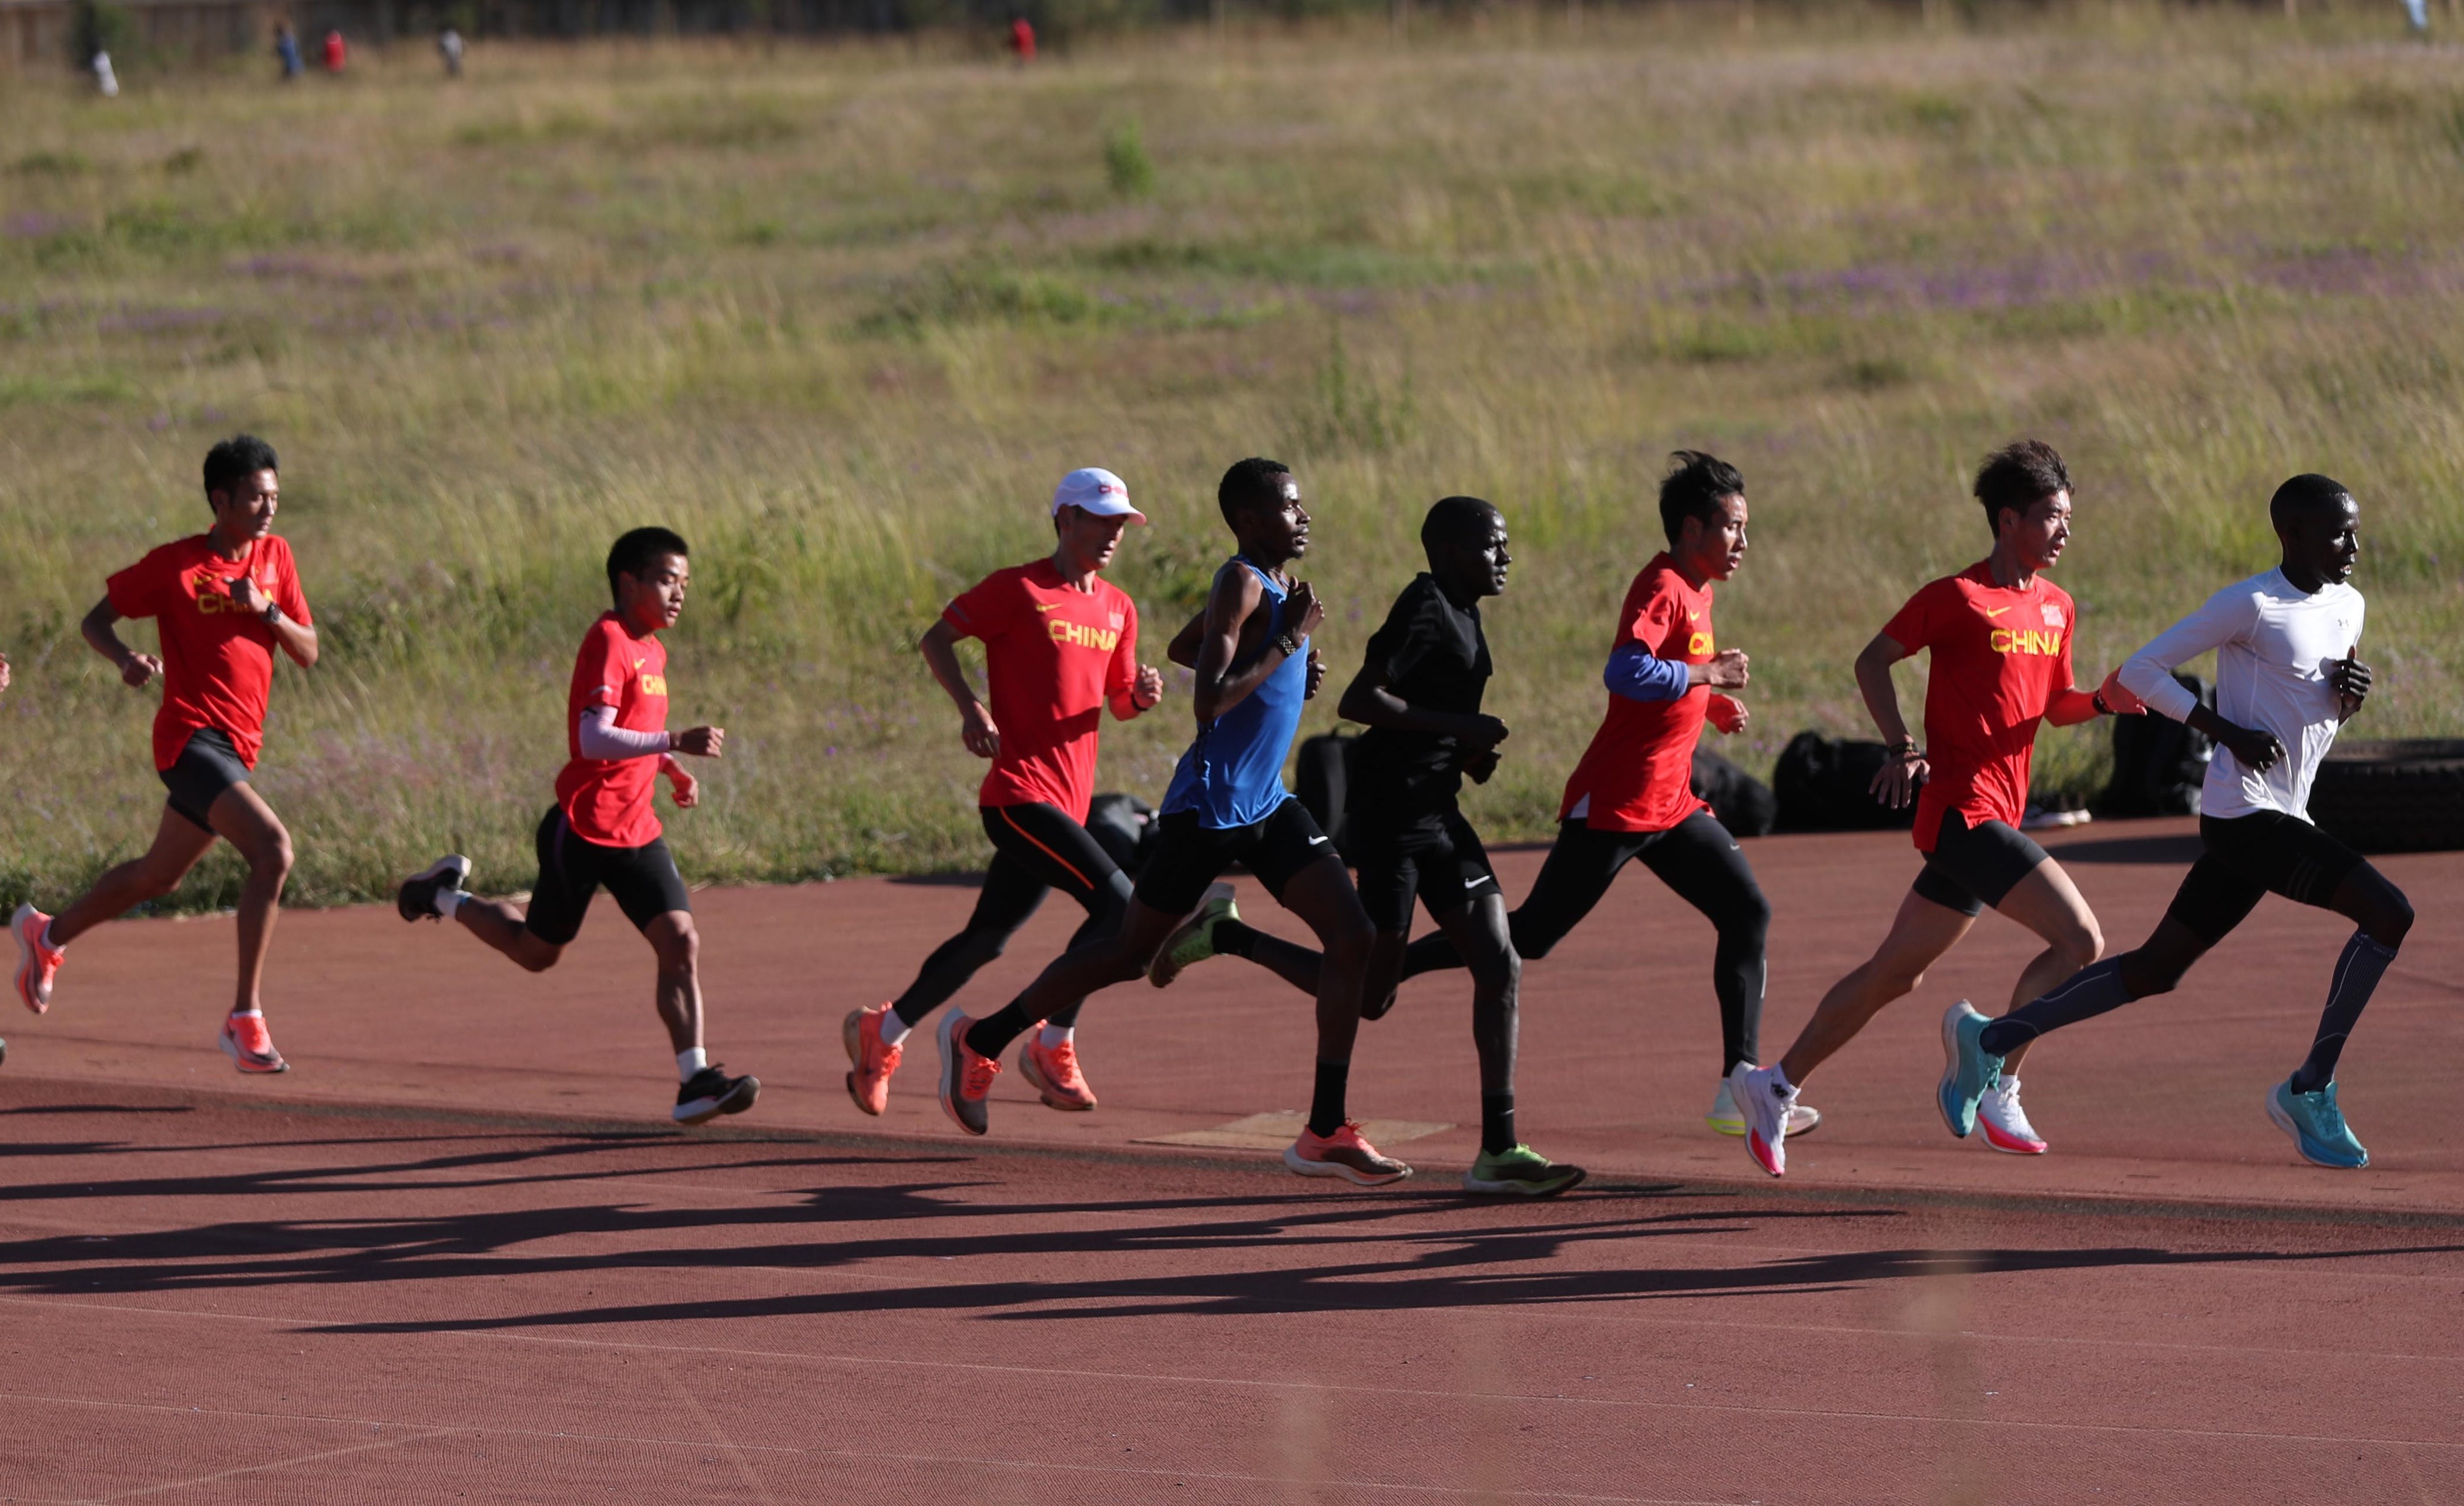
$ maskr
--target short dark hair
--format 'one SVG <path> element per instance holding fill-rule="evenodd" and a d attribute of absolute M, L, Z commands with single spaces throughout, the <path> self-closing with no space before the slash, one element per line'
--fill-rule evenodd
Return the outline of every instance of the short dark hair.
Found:
<path fill-rule="evenodd" d="M 209 500 L 215 492 L 228 492 L 233 483 L 261 471 L 279 471 L 276 453 L 269 443 L 251 434 L 240 433 L 217 443 L 209 451 L 203 464 L 204 487 Z"/>
<path fill-rule="evenodd" d="M 2307 473 L 2291 477 L 2280 485 L 2270 498 L 2269 510 L 2272 524 L 2280 529 L 2286 527 L 2295 514 L 2315 508 L 2332 505 L 2350 498 L 2351 493 L 2343 484 L 2323 475 Z"/>
<path fill-rule="evenodd" d="M 1450 496 L 1436 501 L 1425 517 L 1419 534 L 1420 542 L 1425 551 L 1433 551 L 1441 544 L 1485 537 L 1491 520 L 1502 516 L 1494 505 L 1482 498 L 1466 496 Z"/>
<path fill-rule="evenodd" d="M 1284 497 L 1278 478 L 1290 476 L 1289 468 L 1275 460 L 1254 456 L 1236 461 L 1224 474 L 1219 485 L 1219 508 L 1228 524 L 1236 512 L 1279 504 Z"/>
<path fill-rule="evenodd" d="M 2039 500 L 2074 489 L 2061 455 L 2051 446 L 2037 439 L 2014 441 L 1987 456 L 1976 475 L 1972 493 L 1985 509 L 1990 530 L 1998 536 L 1999 515 L 2006 507 L 2023 514 Z"/>
<path fill-rule="evenodd" d="M 657 525 L 631 529 L 616 541 L 607 556 L 606 568 L 611 594 L 618 590 L 619 574 L 643 579 L 659 559 L 670 554 L 689 558 L 688 545 L 683 538 L 671 530 Z"/>
<path fill-rule="evenodd" d="M 1660 512 L 1666 537 L 1672 544 L 1679 540 L 1683 520 L 1691 516 L 1712 525 L 1723 519 L 1721 503 L 1728 497 L 1744 494 L 1743 476 L 1735 467 L 1706 453 L 1680 449 L 1670 454 L 1670 468 L 1660 484 Z"/>

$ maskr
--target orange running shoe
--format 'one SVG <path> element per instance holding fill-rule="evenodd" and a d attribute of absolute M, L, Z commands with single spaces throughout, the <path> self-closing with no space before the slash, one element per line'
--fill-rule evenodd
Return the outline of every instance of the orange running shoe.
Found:
<path fill-rule="evenodd" d="M 1040 1030 L 1029 1033 L 1028 1041 L 1019 1057 L 1020 1072 L 1036 1088 L 1046 1105 L 1059 1111 L 1083 1112 L 1097 1108 L 1097 1100 L 1081 1073 L 1073 1041 L 1065 1039 L 1059 1046 L 1046 1050 L 1042 1044 Z"/>
<path fill-rule="evenodd" d="M 977 1052 L 967 1042 L 967 1032 L 975 1021 L 960 1011 L 946 1009 L 938 1025 L 937 1033 L 940 1057 L 939 1098 L 947 1116 L 966 1133 L 976 1136 L 985 1135 L 988 1125 L 988 1098 L 991 1086 L 1002 1069 L 998 1059 Z"/>
<path fill-rule="evenodd" d="M 1310 1177 L 1339 1177 L 1359 1185 L 1379 1185 L 1410 1177 L 1413 1168 L 1397 1160 L 1381 1155 L 1361 1134 L 1359 1121 L 1348 1120 L 1332 1134 L 1321 1138 L 1305 1127 L 1295 1143 L 1285 1151 L 1284 1161 L 1289 1170 Z"/>
<path fill-rule="evenodd" d="M 15 985 L 22 1002 L 35 1014 L 47 1012 L 56 973 L 64 959 L 64 950 L 48 945 L 44 939 L 52 917 L 35 909 L 31 903 L 21 903 L 12 916 L 11 928 L 21 957 Z"/>
<path fill-rule="evenodd" d="M 867 1115 L 878 1117 L 886 1112 L 888 1083 L 903 1058 L 903 1043 L 889 1046 L 881 1040 L 881 1024 L 892 1006 L 886 1004 L 876 1008 L 859 1008 L 847 1015 L 842 1035 L 852 1069 L 846 1075 L 845 1082 L 855 1106 Z"/>
<path fill-rule="evenodd" d="M 277 1074 L 287 1072 L 289 1066 L 273 1044 L 261 1013 L 227 1015 L 219 1035 L 219 1044 L 224 1052 L 233 1058 L 239 1072 L 246 1074 Z"/>

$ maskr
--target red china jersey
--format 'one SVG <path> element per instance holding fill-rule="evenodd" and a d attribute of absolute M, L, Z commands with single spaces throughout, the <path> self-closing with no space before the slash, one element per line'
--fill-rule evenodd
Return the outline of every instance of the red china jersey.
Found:
<path fill-rule="evenodd" d="M 1048 559 L 997 571 L 950 603 L 942 619 L 960 634 L 979 638 L 986 647 L 990 708 L 1001 747 L 979 792 L 980 806 L 1050 803 L 1083 824 L 1090 803 L 1101 709 L 1111 696 L 1131 691 L 1135 681 L 1136 609 L 1127 594 L 1097 576 L 1086 593 L 1067 586 Z"/>
<path fill-rule="evenodd" d="M 1908 651 L 1931 650 L 1924 720 L 1929 775 L 1918 797 L 1913 832 L 1918 850 L 1931 853 L 1946 811 L 1957 811 L 1970 828 L 1991 819 L 2017 827 L 2024 811 L 2036 727 L 2057 693 L 2073 687 L 2072 634 L 2076 609 L 2069 595 L 2038 573 L 2025 588 L 1995 586 L 1987 561 L 1921 587 L 1881 631 Z"/>
<path fill-rule="evenodd" d="M 276 646 L 274 630 L 231 601 L 229 584 L 244 574 L 288 616 L 305 626 L 313 623 L 287 542 L 273 535 L 254 542 L 238 560 L 226 560 L 202 534 L 156 547 L 136 564 L 107 578 L 107 595 L 113 609 L 124 618 L 157 618 L 162 649 L 165 698 L 153 726 L 153 754 L 158 770 L 171 767 L 193 732 L 211 727 L 227 733 L 243 763 L 253 769 L 260 751 Z"/>
<path fill-rule="evenodd" d="M 652 792 L 660 760 L 655 755 L 615 760 L 584 759 L 580 750 L 579 724 L 586 709 L 602 705 L 616 707 L 615 727 L 637 732 L 665 731 L 668 712 L 667 651 L 655 633 L 635 638 L 612 609 L 592 625 L 583 642 L 570 684 L 566 720 L 569 760 L 556 780 L 557 800 L 577 836 L 603 846 L 636 849 L 659 837 L 663 829 L 653 808 Z"/>
<path fill-rule="evenodd" d="M 1707 711 L 1708 688 L 1695 686 L 1672 700 L 1645 702 L 1612 694 L 1604 719 L 1566 786 L 1559 820 L 1581 816 L 1592 830 L 1641 832 L 1669 830 L 1706 805 L 1691 789 L 1691 760 Z M 1710 583 L 1693 587 L 1663 551 L 1645 565 L 1629 587 L 1611 651 L 1635 643 L 1655 658 L 1706 664 L 1715 653 Z"/>

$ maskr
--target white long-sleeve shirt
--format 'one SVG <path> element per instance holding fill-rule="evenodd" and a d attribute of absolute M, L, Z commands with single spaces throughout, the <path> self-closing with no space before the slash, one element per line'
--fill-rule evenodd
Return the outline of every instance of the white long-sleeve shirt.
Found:
<path fill-rule="evenodd" d="M 2202 813 L 2227 819 L 2268 809 L 2307 820 L 2306 803 L 2313 780 L 2341 725 L 2341 702 L 2326 675 L 2335 662 L 2352 653 L 2363 632 L 2365 605 L 2359 590 L 2334 582 L 2310 594 L 2292 586 L 2279 566 L 2226 587 L 2129 657 L 2120 671 L 2121 682 L 2151 710 L 2183 721 L 2197 703 L 2191 693 L 2171 677 L 2171 670 L 2212 648 L 2217 652 L 2217 713 L 2231 723 L 2274 734 L 2287 754 L 2264 774 L 2251 769 L 2219 744 L 2203 782 Z"/>

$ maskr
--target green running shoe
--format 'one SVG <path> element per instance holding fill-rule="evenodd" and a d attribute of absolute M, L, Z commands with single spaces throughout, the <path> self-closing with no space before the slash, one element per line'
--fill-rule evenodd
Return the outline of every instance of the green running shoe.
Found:
<path fill-rule="evenodd" d="M 1567 1191 L 1585 1180 L 1585 1169 L 1575 1166 L 1553 1163 L 1529 1146 L 1520 1143 L 1502 1153 L 1482 1152 L 1463 1177 L 1463 1187 L 1468 1193 L 1544 1197 Z"/>
<path fill-rule="evenodd" d="M 2367 1166 L 2369 1155 L 2346 1124 L 2337 1101 L 2337 1085 L 2331 1080 L 2313 1093 L 2296 1092 L 2288 1079 L 2270 1090 L 2266 1106 L 2271 1119 L 2294 1139 L 2299 1156 L 2316 1164 L 2340 1169 L 2358 1169 Z"/>
<path fill-rule="evenodd" d="M 1231 884 L 1218 882 L 1210 887 L 1197 911 L 1169 936 L 1147 970 L 1150 983 L 1157 988 L 1168 986 L 1185 967 L 1214 956 L 1214 931 L 1219 922 L 1240 919 Z"/>

